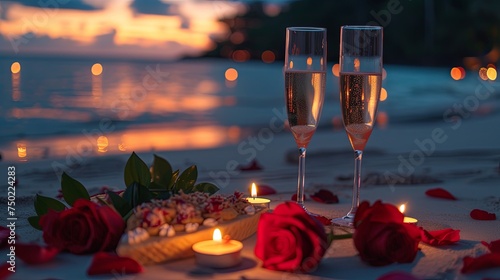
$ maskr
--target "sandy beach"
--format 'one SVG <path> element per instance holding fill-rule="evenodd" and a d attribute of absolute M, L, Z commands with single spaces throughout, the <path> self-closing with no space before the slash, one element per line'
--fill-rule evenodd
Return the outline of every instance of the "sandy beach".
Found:
<path fill-rule="evenodd" d="M 443 122 L 424 122 L 412 124 L 388 124 L 383 128 L 378 126 L 373 133 L 364 155 L 361 199 L 372 201 L 379 199 L 397 205 L 408 202 L 408 213 L 420 219 L 420 225 L 430 230 L 450 227 L 461 230 L 461 240 L 458 245 L 437 250 L 429 246 L 421 245 L 422 255 L 413 264 L 393 265 L 381 268 L 368 267 L 360 262 L 350 240 L 342 240 L 333 244 L 315 276 L 338 279 L 367 279 L 394 270 L 404 270 L 426 279 L 442 279 L 453 276 L 462 279 L 479 279 L 498 276 L 499 269 L 487 270 L 467 275 L 458 274 L 462 256 L 483 254 L 485 250 L 476 240 L 492 241 L 499 238 L 500 221 L 476 221 L 467 216 L 471 209 L 478 208 L 500 215 L 500 150 L 498 144 L 500 132 L 494 129 L 500 121 L 500 116 L 494 112 L 487 115 L 472 115 L 453 130 L 453 124 Z M 252 182 L 273 187 L 279 193 L 271 196 L 273 206 L 290 199 L 295 190 L 296 176 L 295 150 L 292 137 L 288 131 L 284 130 L 259 138 L 259 132 L 253 137 L 259 142 L 252 146 L 243 142 L 216 149 L 139 153 L 146 162 L 151 161 L 154 153 L 166 158 L 177 168 L 183 169 L 194 163 L 199 167 L 199 181 L 212 181 L 220 186 L 223 193 L 238 191 L 246 192 Z M 350 206 L 352 168 L 353 162 L 351 149 L 344 131 L 340 129 L 321 129 L 315 135 L 308 150 L 307 161 L 306 191 L 309 195 L 320 189 L 329 189 L 340 197 L 340 204 L 326 205 L 308 200 L 306 206 L 330 218 L 344 214 Z M 19 183 L 16 194 L 18 222 L 17 233 L 22 241 L 41 241 L 41 234 L 28 225 L 24 219 L 33 214 L 32 198 L 35 193 L 56 196 L 59 182 L 52 167 L 53 159 L 34 162 L 1 162 L 0 167 L 5 170 L 10 165 L 16 166 Z M 79 180 L 92 192 L 96 192 L 103 186 L 118 189 L 122 188 L 122 170 L 129 155 L 91 157 L 80 166 L 72 167 L 70 175 Z M 19 271 L 12 279 L 31 279 L 32 273 L 63 279 L 73 268 L 89 261 L 90 257 L 68 256 L 64 270 L 53 264 L 43 265 L 33 270 L 20 262 Z M 203 271 L 187 271 L 178 267 L 193 267 L 193 258 L 162 266 L 147 267 L 142 279 L 157 279 L 165 268 L 179 277 L 195 277 L 197 273 L 214 273 Z M 216 278 L 225 279 L 250 275 L 256 270 L 265 279 L 281 279 L 284 275 L 260 269 L 251 256 L 254 237 L 245 241 L 245 254 L 249 259 L 251 271 L 231 271 L 224 274 L 215 274 Z M 459 201 L 443 201 L 424 196 L 425 189 L 443 187 L 456 195 Z M 236 165 L 246 166 L 254 158 L 264 169 L 260 171 L 239 171 Z M 253 148 L 252 153 L 239 153 L 242 144 L 248 149 Z M 310 280 L 317 277 L 303 276 Z M 251 144 L 251 138 L 243 139 Z"/>

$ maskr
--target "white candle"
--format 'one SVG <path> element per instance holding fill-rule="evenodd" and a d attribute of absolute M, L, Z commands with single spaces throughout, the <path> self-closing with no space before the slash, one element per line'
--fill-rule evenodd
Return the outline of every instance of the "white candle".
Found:
<path fill-rule="evenodd" d="M 252 183 L 251 190 L 251 198 L 247 198 L 247 201 L 251 203 L 252 205 L 257 206 L 262 206 L 268 208 L 269 208 L 270 200 L 265 198 L 261 198 L 257 197 L 257 189 L 255 183 Z"/>
<path fill-rule="evenodd" d="M 242 261 L 240 256 L 243 245 L 241 242 L 234 240 L 222 240 L 220 229 L 216 228 L 213 234 L 213 240 L 202 241 L 194 244 L 192 248 L 195 253 L 196 261 L 199 265 L 214 268 L 224 268 L 236 266 Z"/>
<path fill-rule="evenodd" d="M 404 219 L 404 223 L 415 224 L 415 226 L 418 222 L 418 220 L 412 217 L 406 217 L 405 215 Z M 405 210 L 405 204 L 402 204 L 399 208 L 400 212 L 404 214 Z"/>

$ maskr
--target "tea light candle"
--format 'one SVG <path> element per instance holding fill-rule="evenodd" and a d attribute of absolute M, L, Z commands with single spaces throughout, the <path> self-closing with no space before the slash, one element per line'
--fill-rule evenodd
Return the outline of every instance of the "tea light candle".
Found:
<path fill-rule="evenodd" d="M 405 215 L 404 219 L 404 223 L 414 224 L 416 225 L 418 221 L 418 220 L 412 217 L 406 217 Z M 405 208 L 405 204 L 402 204 L 399 208 L 400 212 L 404 214 Z"/>
<path fill-rule="evenodd" d="M 270 200 L 265 198 L 261 198 L 257 197 L 257 189 L 255 183 L 252 183 L 251 190 L 251 198 L 247 198 L 247 201 L 251 203 L 252 205 L 257 206 L 261 206 L 267 208 L 269 208 Z"/>
<path fill-rule="evenodd" d="M 226 268 L 238 265 L 241 261 L 241 251 L 243 247 L 242 243 L 238 241 L 229 239 L 225 240 L 222 239 L 221 231 L 216 227 L 213 234 L 213 240 L 202 241 L 194 244 L 192 248 L 195 253 L 196 263 L 202 266 L 214 268 Z"/>

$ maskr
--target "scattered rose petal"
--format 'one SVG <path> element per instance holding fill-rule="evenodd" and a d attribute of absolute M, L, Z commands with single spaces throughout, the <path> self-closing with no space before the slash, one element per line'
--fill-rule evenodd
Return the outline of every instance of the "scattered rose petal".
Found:
<path fill-rule="evenodd" d="M 115 254 L 104 252 L 97 252 L 93 258 L 90 266 L 87 270 L 87 275 L 117 274 L 126 274 L 139 273 L 143 271 L 143 267 L 139 263 L 133 259 L 128 257 L 121 257 Z"/>
<path fill-rule="evenodd" d="M 330 191 L 328 190 L 322 189 L 312 195 L 310 195 L 311 198 L 316 201 L 322 203 L 330 204 L 334 203 L 338 203 L 339 201 L 338 197 Z"/>
<path fill-rule="evenodd" d="M 58 194 L 56 196 L 57 199 L 62 200 L 64 199 L 62 191 L 62 189 L 58 189 Z"/>
<path fill-rule="evenodd" d="M 276 194 L 276 190 L 273 188 L 267 185 L 258 185 L 257 188 L 257 196 L 261 196 L 268 195 Z M 248 191 L 251 192 L 251 190 Z"/>
<path fill-rule="evenodd" d="M 0 279 L 2 280 L 6 279 L 10 276 L 14 274 L 15 272 L 8 270 L 12 267 L 9 263 L 5 263 L 1 266 L 0 267 Z"/>
<path fill-rule="evenodd" d="M 462 273 L 468 273 L 473 272 L 484 269 L 496 267 L 500 267 L 500 253 L 487 253 L 489 254 L 482 255 L 476 258 L 470 257 L 465 257 L 463 260 L 463 266 L 461 270 Z"/>
<path fill-rule="evenodd" d="M 320 223 L 324 225 L 324 226 L 328 226 L 332 224 L 331 220 L 325 217 L 325 216 L 318 215 L 313 217 L 317 218 L 316 219 L 320 221 Z"/>
<path fill-rule="evenodd" d="M 0 249 L 6 247 L 7 247 L 8 243 L 8 239 L 10 234 L 10 229 L 2 226 L 0 226 Z"/>
<path fill-rule="evenodd" d="M 486 211 L 479 209 L 473 209 L 470 213 L 471 218 L 475 219 L 476 220 L 496 220 L 496 216 L 495 213 L 490 213 Z"/>
<path fill-rule="evenodd" d="M 456 200 L 458 199 L 451 194 L 451 193 L 444 189 L 440 188 L 436 188 L 434 189 L 430 189 L 425 192 L 426 195 L 433 197 L 452 200 Z"/>
<path fill-rule="evenodd" d="M 292 195 L 291 200 L 295 202 L 297 201 L 297 194 L 296 193 Z M 306 196 L 304 194 L 304 200 L 303 198 L 304 202 L 306 200 Z"/>
<path fill-rule="evenodd" d="M 484 241 L 480 242 L 484 245 L 491 251 L 489 252 L 496 253 L 500 253 L 500 239 L 498 240 L 493 241 L 489 243 L 488 243 Z"/>
<path fill-rule="evenodd" d="M 244 171 L 258 171 L 263 169 L 263 167 L 258 163 L 256 159 L 253 159 L 248 165 L 244 166 L 240 165 L 239 168 L 239 170 Z"/>
<path fill-rule="evenodd" d="M 411 274 L 407 272 L 399 271 L 393 271 L 395 272 L 390 272 L 383 275 L 376 279 L 379 280 L 419 280 L 419 278 L 417 278 Z"/>
<path fill-rule="evenodd" d="M 31 265 L 47 263 L 56 257 L 60 251 L 57 247 L 49 246 L 44 247 L 37 244 L 17 243 L 16 246 L 16 253 L 18 257 L 26 263 Z"/>
<path fill-rule="evenodd" d="M 439 230 L 431 231 L 427 231 L 421 227 L 421 241 L 430 245 L 435 246 L 440 246 L 454 244 L 460 240 L 460 230 L 455 230 L 450 228 Z"/>

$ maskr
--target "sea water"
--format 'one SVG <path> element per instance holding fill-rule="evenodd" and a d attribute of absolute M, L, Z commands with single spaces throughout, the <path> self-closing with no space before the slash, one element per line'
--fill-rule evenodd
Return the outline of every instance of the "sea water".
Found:
<path fill-rule="evenodd" d="M 282 62 L 266 63 L 259 61 L 238 62 L 222 59 L 197 59 L 174 61 L 112 61 L 92 59 L 42 58 L 1 58 L 0 66 L 0 152 L 4 161 L 33 161 L 38 159 L 63 157 L 72 152 L 89 156 L 107 154 L 127 154 L 133 151 L 154 151 L 208 149 L 233 144 L 264 127 L 282 127 L 286 119 Z M 496 113 L 500 88 L 497 81 L 484 81 L 478 78 L 477 72 L 468 72 L 464 80 L 456 81 L 451 78 L 447 68 L 423 68 L 389 65 L 385 67 L 387 74 L 382 85 L 389 97 L 379 105 L 379 113 L 384 116 L 385 125 L 423 121 L 443 121 L 446 112 L 456 104 L 467 106 L 475 112 L 482 108 L 490 113 Z M 319 129 L 332 129 L 333 123 L 340 118 L 338 78 L 328 71 L 326 93 Z M 476 97 L 478 87 L 490 87 L 490 94 L 485 98 Z M 101 64 L 103 72 L 95 76 L 90 69 L 97 63 Z M 21 64 L 20 73 L 11 73 L 11 64 L 16 61 Z M 234 68 L 238 75 L 236 79 L 224 75 L 229 68 Z"/>

